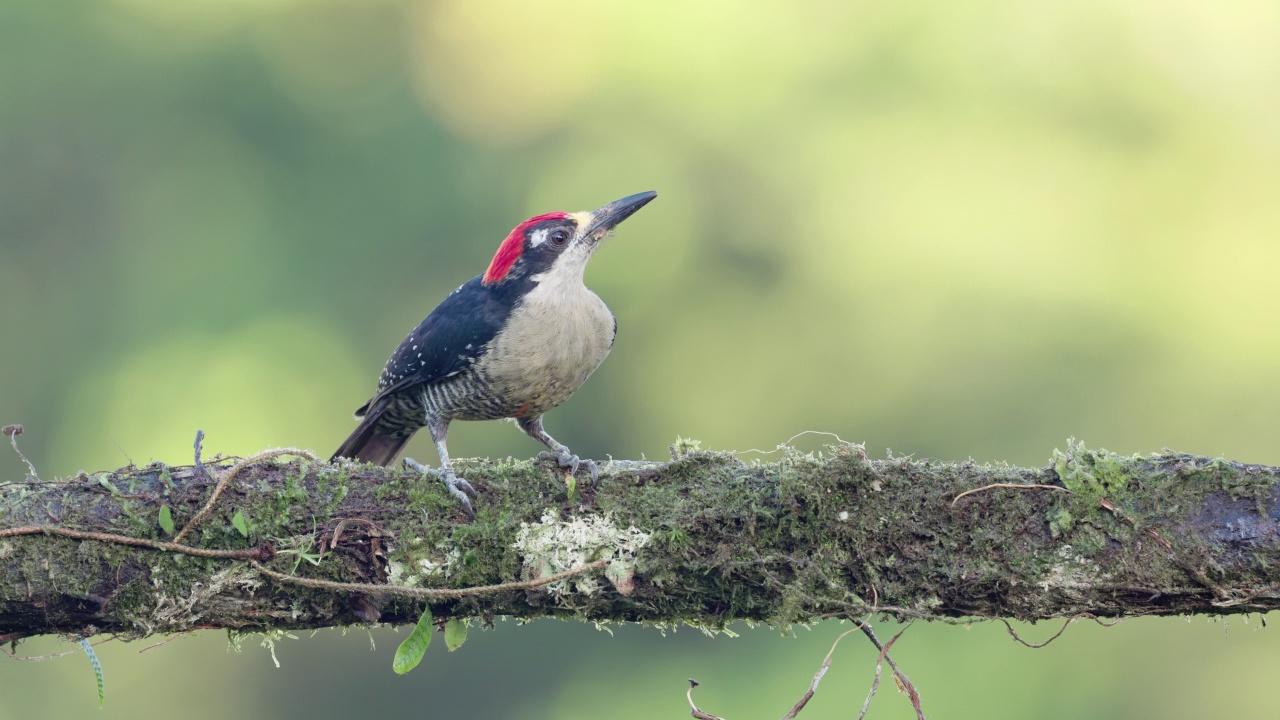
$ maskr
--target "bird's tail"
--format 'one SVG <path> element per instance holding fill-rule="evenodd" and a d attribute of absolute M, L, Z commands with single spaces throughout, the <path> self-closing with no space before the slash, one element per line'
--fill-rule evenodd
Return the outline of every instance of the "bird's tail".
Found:
<path fill-rule="evenodd" d="M 387 404 L 383 403 L 376 407 L 360 409 L 368 409 L 359 426 L 342 444 L 332 456 L 331 461 L 341 458 L 348 458 L 385 466 L 390 465 L 410 439 L 411 433 L 402 437 L 398 437 L 387 432 L 389 428 L 378 428 Z"/>

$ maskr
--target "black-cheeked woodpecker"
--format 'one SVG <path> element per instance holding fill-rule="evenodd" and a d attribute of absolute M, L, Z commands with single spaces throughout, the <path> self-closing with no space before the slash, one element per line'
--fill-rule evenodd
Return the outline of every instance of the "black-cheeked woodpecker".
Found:
<path fill-rule="evenodd" d="M 401 342 L 384 367 L 374 396 L 355 412 L 361 424 L 333 455 L 389 466 L 418 429 L 428 427 L 442 462 L 439 477 L 471 516 L 472 485 L 455 475 L 445 443 L 450 421 L 513 418 L 523 431 L 546 446 L 560 467 L 572 473 L 583 467 L 597 483 L 599 474 L 593 460 L 581 460 L 544 430 L 542 416 L 568 399 L 607 357 L 616 336 L 616 321 L 608 307 L 583 282 L 586 265 L 603 240 L 621 222 L 656 197 L 656 192 L 643 192 L 612 202 L 593 212 L 555 212 L 534 217 L 517 225 L 501 244 L 486 272 L 455 289 Z"/>

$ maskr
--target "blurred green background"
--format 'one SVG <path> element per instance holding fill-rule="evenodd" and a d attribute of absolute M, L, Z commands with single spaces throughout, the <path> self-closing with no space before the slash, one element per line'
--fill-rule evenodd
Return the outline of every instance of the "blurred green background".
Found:
<path fill-rule="evenodd" d="M 1071 435 L 1122 453 L 1174 449 L 1280 465 L 1280 323 L 1280 6 L 1266 3 L 1054 2 L 642 2 L 422 0 L 5 0 L 0 18 L 0 422 L 24 422 L 23 447 L 46 477 L 158 459 L 187 462 L 195 429 L 206 430 L 208 451 L 239 454 L 283 444 L 330 452 L 345 435 L 392 347 L 452 288 L 483 270 L 499 240 L 521 218 L 554 209 L 590 209 L 629 193 L 656 188 L 662 197 L 628 222 L 591 265 L 587 281 L 617 312 L 621 334 L 609 362 L 547 425 L 553 434 L 587 457 L 662 457 L 678 433 L 718 449 L 771 448 L 802 429 L 832 430 L 870 450 L 1039 465 Z M 581 624 L 505 622 L 446 657 L 439 641 L 411 676 L 392 675 L 393 631 L 326 632 L 278 643 L 279 670 L 252 641 L 236 656 L 219 633 L 201 633 L 139 655 L 144 643 L 102 645 L 108 705 L 99 713 L 89 665 L 81 655 L 43 663 L 0 662 L 0 717 L 343 717 L 686 718 L 685 677 L 701 679 L 700 705 L 734 720 L 781 716 L 805 688 L 840 627 L 829 623 L 788 637 L 760 628 L 729 639 L 624 626 L 612 636 Z M 999 626 L 914 626 L 894 649 L 933 718 L 1277 717 L 1280 645 L 1257 619 L 1139 620 L 1108 629 L 1081 623 L 1044 651 L 1016 646 Z M 874 652 L 850 637 L 803 719 L 852 717 L 870 681 Z M 504 423 L 455 425 L 454 455 L 531 456 L 539 447 Z M 873 705 L 873 718 L 912 717 L 890 683 Z M 22 646 L 30 654 L 75 647 L 45 639 Z M 0 472 L 17 480 L 24 466 L 0 451 Z M 435 461 L 425 436 L 409 452 Z M 1038 640 L 1057 626 L 1024 628 Z"/>

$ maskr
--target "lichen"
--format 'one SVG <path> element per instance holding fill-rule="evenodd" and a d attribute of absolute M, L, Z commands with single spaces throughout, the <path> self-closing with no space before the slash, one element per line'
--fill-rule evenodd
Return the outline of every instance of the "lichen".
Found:
<path fill-rule="evenodd" d="M 650 543 L 652 536 L 633 525 L 623 528 L 617 527 L 611 514 L 572 517 L 568 520 L 560 520 L 553 511 L 547 510 L 538 523 L 523 523 L 512 545 L 513 549 L 522 556 L 526 576 L 535 579 L 549 576 L 601 560 L 608 560 L 606 575 L 617 588 L 624 589 L 631 585 L 639 552 Z M 602 589 L 599 580 L 589 573 L 543 586 L 563 607 L 571 607 L 571 595 L 592 596 Z"/>
<path fill-rule="evenodd" d="M 1090 591 L 1109 579 L 1109 575 L 1101 570 L 1100 566 L 1089 557 L 1079 553 L 1070 545 L 1062 545 L 1056 554 L 1055 562 L 1048 567 L 1045 574 L 1037 584 L 1045 591 L 1063 592 Z"/>
<path fill-rule="evenodd" d="M 175 587 L 165 580 L 166 574 L 161 567 L 152 566 L 152 582 L 154 603 L 147 615 L 134 618 L 136 625 L 147 634 L 159 632 L 179 631 L 197 625 L 208 609 L 208 602 L 226 592 L 244 592 L 251 595 L 265 583 L 257 573 L 242 565 L 230 565 L 212 574 L 206 580 Z"/>

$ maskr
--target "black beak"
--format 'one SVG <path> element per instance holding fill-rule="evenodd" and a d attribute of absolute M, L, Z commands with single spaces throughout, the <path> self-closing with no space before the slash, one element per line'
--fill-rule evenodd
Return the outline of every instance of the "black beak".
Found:
<path fill-rule="evenodd" d="M 590 227 L 584 237 L 598 239 L 613 229 L 624 220 L 629 217 L 657 196 L 656 191 L 646 191 L 620 199 L 605 205 L 594 212 Z"/>

